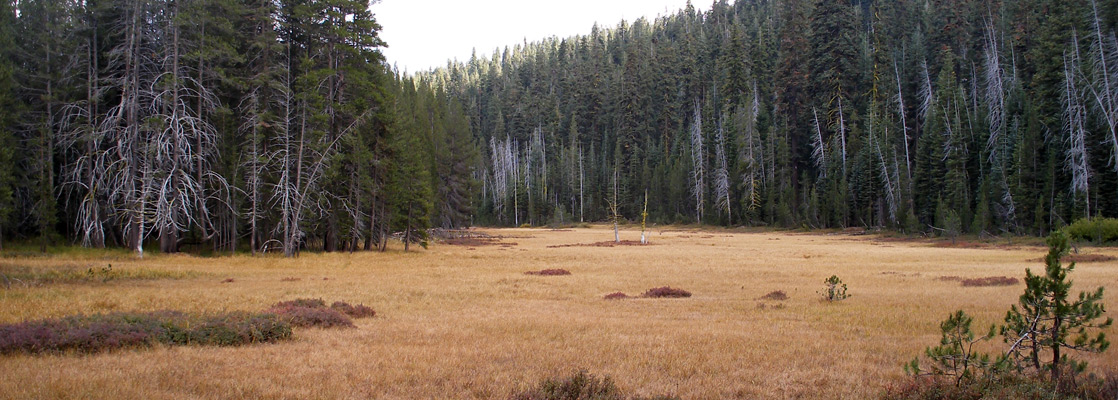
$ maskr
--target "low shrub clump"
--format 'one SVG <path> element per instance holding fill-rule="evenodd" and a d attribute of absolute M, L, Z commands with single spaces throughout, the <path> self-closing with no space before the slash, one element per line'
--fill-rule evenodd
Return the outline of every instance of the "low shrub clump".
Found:
<path fill-rule="evenodd" d="M 777 290 L 769 293 L 759 298 L 759 300 L 782 301 L 786 300 L 789 298 L 785 292 L 781 290 Z"/>
<path fill-rule="evenodd" d="M 678 399 L 678 397 L 661 395 L 648 398 L 636 396 L 627 396 L 620 390 L 609 376 L 598 377 L 583 370 L 579 370 L 571 375 L 560 379 L 547 379 L 541 382 L 535 387 L 515 394 L 509 397 L 510 400 L 623 400 L 627 399 L 638 400 L 667 400 Z"/>
<path fill-rule="evenodd" d="M 604 299 L 609 300 L 617 300 L 626 299 L 630 297 L 626 294 L 622 292 L 613 292 L 615 293 L 611 293 L 604 296 Z"/>
<path fill-rule="evenodd" d="M 298 300 L 280 302 L 267 309 L 266 312 L 276 314 L 294 326 L 301 327 L 354 327 L 353 323 L 347 316 L 336 310 L 327 307 L 322 299 L 296 299 Z"/>
<path fill-rule="evenodd" d="M 1072 382 L 1057 384 L 1053 381 L 1039 376 L 1004 372 L 978 379 L 964 380 L 957 385 L 953 382 L 932 376 L 922 376 L 887 387 L 881 399 L 896 400 L 980 399 L 1051 399 L 1055 400 L 1090 399 L 1118 399 L 1118 372 L 1111 372 L 1102 377 L 1092 374 Z"/>
<path fill-rule="evenodd" d="M 550 276 L 554 276 L 571 275 L 570 271 L 563 269 L 545 269 L 538 271 L 529 271 L 524 274 L 531 275 Z"/>
<path fill-rule="evenodd" d="M 672 288 L 667 286 L 650 289 L 643 294 L 642 297 L 649 298 L 682 298 L 691 297 L 691 293 L 682 289 Z"/>
<path fill-rule="evenodd" d="M 1114 242 L 1118 241 L 1118 219 L 1112 218 L 1083 218 L 1076 221 L 1064 229 L 1071 240 L 1077 240 L 1090 241 L 1098 243 L 1110 242 Z"/>
<path fill-rule="evenodd" d="M 347 303 L 338 301 L 331 304 L 330 308 L 348 316 L 352 318 L 360 318 L 373 317 L 377 314 L 373 309 L 362 304 L 354 306 Z"/>
<path fill-rule="evenodd" d="M 998 276 L 996 277 L 988 277 L 969 279 L 963 279 L 961 282 L 962 286 L 967 287 L 1003 286 L 1010 286 L 1018 284 L 1020 282 L 1017 278 L 1002 276 Z"/>
<path fill-rule="evenodd" d="M 82 315 L 12 324 L 0 325 L 0 353 L 7 354 L 20 352 L 31 353 L 74 351 L 88 353 L 131 347 L 149 346 L 158 343 L 173 345 L 212 345 L 229 346 L 256 343 L 273 342 L 291 337 L 291 325 L 274 315 L 238 312 L 194 317 L 175 311 L 160 311 L 145 313 L 117 313 L 86 316 Z"/>
<path fill-rule="evenodd" d="M 280 316 L 295 326 L 302 327 L 355 327 L 350 318 L 361 318 L 375 316 L 375 311 L 364 305 L 354 306 L 344 302 L 334 302 L 329 308 L 323 299 L 313 299 L 301 298 L 295 300 L 279 302 L 275 304 L 266 311 Z"/>

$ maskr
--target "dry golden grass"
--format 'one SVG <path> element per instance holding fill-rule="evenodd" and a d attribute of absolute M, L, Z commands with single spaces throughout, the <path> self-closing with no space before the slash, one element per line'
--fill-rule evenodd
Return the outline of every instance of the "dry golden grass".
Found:
<path fill-rule="evenodd" d="M 296 329 L 294 341 L 234 348 L 190 347 L 142 349 L 91 355 L 0 356 L 0 398 L 504 398 L 517 389 L 581 368 L 614 377 L 620 387 L 636 394 L 675 394 L 685 398 L 864 398 L 877 396 L 886 384 L 903 376 L 901 365 L 938 341 L 938 325 L 952 310 L 965 309 L 980 327 L 999 322 L 1024 286 L 966 287 L 939 277 L 1023 276 L 1025 267 L 1042 268 L 1034 259 L 1046 253 L 1043 247 L 940 248 L 929 244 L 837 235 L 679 231 L 653 232 L 650 246 L 551 246 L 596 243 L 612 239 L 612 230 L 600 227 L 570 231 L 531 229 L 488 230 L 516 246 L 433 246 L 431 250 L 406 253 L 304 254 L 300 258 L 156 256 L 137 261 L 109 252 L 114 270 L 164 271 L 182 279 L 117 280 L 0 288 L 0 323 L 84 313 L 177 309 L 190 312 L 258 311 L 277 301 L 305 297 L 363 303 L 377 310 L 377 318 L 356 320 L 357 330 Z M 1077 291 L 1107 286 L 1106 303 L 1118 308 L 1118 261 L 1080 263 L 1072 276 Z M 96 252 L 58 258 L 0 258 L 0 266 L 100 265 L 102 258 Z M 636 295 L 660 285 L 692 291 L 692 298 L 603 300 L 603 295 L 618 291 Z M 850 299 L 834 304 L 819 301 L 823 280 L 834 273 L 849 285 Z M 1111 354 L 1081 356 L 1096 368 L 1118 369 L 1118 358 Z M 571 276 L 529 276 L 523 272 L 559 267 L 573 272 Z M 779 302 L 757 299 L 777 289 L 790 297 Z M 1089 248 L 1083 252 L 1118 256 L 1117 250 Z M 635 239 L 639 233 L 628 229 L 622 238 Z"/>

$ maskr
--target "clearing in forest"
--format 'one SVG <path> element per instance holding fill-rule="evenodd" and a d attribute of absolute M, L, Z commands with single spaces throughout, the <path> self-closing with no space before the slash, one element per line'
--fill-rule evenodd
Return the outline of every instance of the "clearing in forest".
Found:
<path fill-rule="evenodd" d="M 939 341 L 939 323 L 958 308 L 974 316 L 976 328 L 999 323 L 1025 286 L 1000 277 L 1023 279 L 1025 268 L 1041 269 L 1045 247 L 1031 245 L 942 247 L 926 241 L 902 241 L 872 236 L 688 230 L 651 231 L 650 245 L 605 246 L 614 233 L 603 227 L 557 231 L 542 229 L 484 229 L 494 243 L 434 244 L 430 249 L 405 253 L 393 246 L 387 253 L 304 253 L 297 258 L 239 256 L 206 258 L 187 255 L 152 255 L 140 261 L 123 252 L 78 252 L 49 256 L 5 253 L 0 260 L 0 323 L 120 311 L 178 310 L 194 314 L 262 310 L 277 302 L 299 298 L 337 299 L 373 307 L 376 317 L 355 320 L 352 329 L 295 328 L 292 340 L 238 347 L 162 346 L 90 354 L 0 355 L 0 393 L 15 398 L 503 398 L 545 378 L 565 376 L 578 369 L 612 377 L 618 386 L 635 395 L 673 394 L 685 399 L 744 398 L 864 398 L 878 396 L 885 385 L 903 378 L 902 365 Z M 1085 247 L 1079 250 L 1099 261 L 1080 262 L 1071 277 L 1075 291 L 1106 287 L 1105 304 L 1118 308 L 1118 249 Z M 831 304 L 822 300 L 823 281 L 834 274 L 841 278 L 851 297 Z M 1118 370 L 1114 352 L 1079 356 L 1093 369 Z M 648 290 L 666 287 L 688 291 L 691 297 L 642 297 Z M 983 279 L 997 284 L 967 286 L 960 282 Z M 610 301 L 603 297 L 620 291 L 632 297 Z M 636 240 L 640 232 L 625 229 L 621 239 Z M 1003 348 L 995 339 L 985 352 Z"/>

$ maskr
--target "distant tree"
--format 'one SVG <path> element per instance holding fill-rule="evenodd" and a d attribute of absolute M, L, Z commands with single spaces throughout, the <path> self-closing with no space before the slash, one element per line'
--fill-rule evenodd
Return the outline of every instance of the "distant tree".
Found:
<path fill-rule="evenodd" d="M 15 206 L 13 191 L 15 180 L 15 156 L 16 146 L 14 134 L 12 127 L 15 125 L 19 102 L 16 97 L 14 75 L 15 67 L 12 62 L 14 54 L 15 44 L 14 28 L 16 23 L 11 0 L 1 0 L 0 5 L 0 250 L 3 249 L 4 238 L 3 234 L 8 225 L 8 221 L 14 210 Z"/>

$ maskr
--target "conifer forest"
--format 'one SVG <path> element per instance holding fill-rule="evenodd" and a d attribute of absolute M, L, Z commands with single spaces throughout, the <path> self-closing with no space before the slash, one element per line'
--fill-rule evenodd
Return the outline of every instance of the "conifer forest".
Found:
<path fill-rule="evenodd" d="M 669 15 L 587 28 L 585 35 L 521 43 L 423 72 L 403 73 L 382 56 L 375 2 L 364 0 L 4 0 L 0 2 L 0 244 L 11 241 L 136 249 L 274 252 L 376 250 L 394 236 L 409 244 L 424 244 L 431 227 L 550 225 L 618 220 L 717 225 L 809 228 L 881 227 L 912 234 L 1041 235 L 1083 217 L 1118 217 L 1118 0 L 720 0 L 700 12 L 690 5 Z"/>

